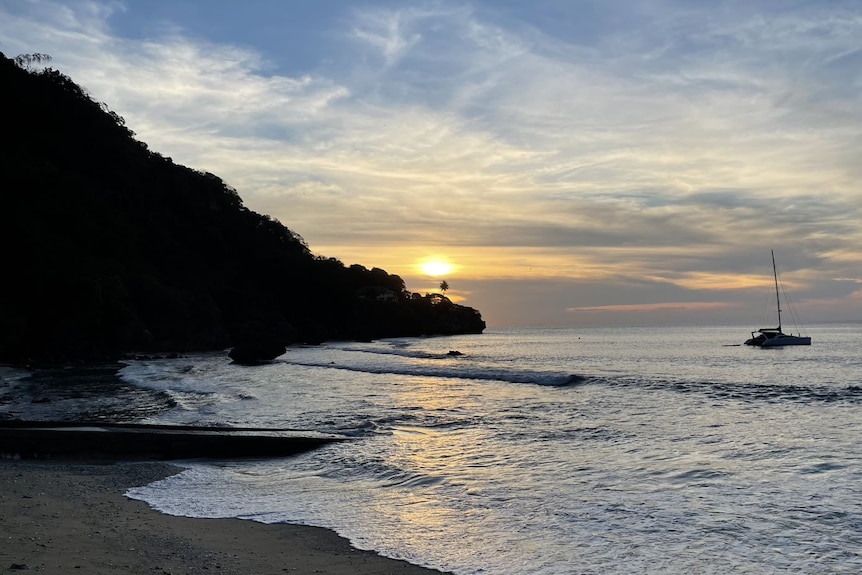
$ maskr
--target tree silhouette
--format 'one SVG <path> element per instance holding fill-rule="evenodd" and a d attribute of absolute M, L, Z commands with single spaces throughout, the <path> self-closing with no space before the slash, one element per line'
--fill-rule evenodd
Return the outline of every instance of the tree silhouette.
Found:
<path fill-rule="evenodd" d="M 441 291 L 445 294 L 446 290 L 447 292 L 449 288 L 449 286 L 448 282 L 444 280 L 444 281 L 441 282 L 439 287 Z"/>
<path fill-rule="evenodd" d="M 13 62 L 19 67 L 28 71 L 34 71 L 38 65 L 48 64 L 52 59 L 51 55 L 39 53 L 35 53 L 31 54 L 21 54 L 13 58 Z"/>
<path fill-rule="evenodd" d="M 314 255 L 302 237 L 272 217 L 246 209 L 237 191 L 213 174 L 183 166 L 148 148 L 107 105 L 95 101 L 67 75 L 43 65 L 51 59 L 45 54 L 24 54 L 12 60 L 0 53 L 0 108 L 28 120 L 4 123 L 0 145 L 0 240 L 5 269 L 15 270 L 16 281 L 0 281 L 0 361 L 30 365 L 113 360 L 125 353 L 219 350 L 242 343 L 319 343 L 328 339 L 359 339 L 483 332 L 485 323 L 476 309 L 453 305 L 443 296 L 417 297 L 407 291 L 403 278 L 383 270 Z M 367 288 L 395 293 L 397 302 L 378 302 L 361 296 Z"/>

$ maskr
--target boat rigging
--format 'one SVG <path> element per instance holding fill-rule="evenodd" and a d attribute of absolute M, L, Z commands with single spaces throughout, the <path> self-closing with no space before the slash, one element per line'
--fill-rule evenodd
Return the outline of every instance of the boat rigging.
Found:
<path fill-rule="evenodd" d="M 778 325 L 776 328 L 762 328 L 751 332 L 751 338 L 745 341 L 744 344 L 753 346 L 764 347 L 774 347 L 790 345 L 811 345 L 811 337 L 807 336 L 788 334 L 783 333 L 782 329 L 781 312 L 781 306 L 779 293 L 777 269 L 775 263 L 774 250 L 771 250 L 776 302 Z"/>

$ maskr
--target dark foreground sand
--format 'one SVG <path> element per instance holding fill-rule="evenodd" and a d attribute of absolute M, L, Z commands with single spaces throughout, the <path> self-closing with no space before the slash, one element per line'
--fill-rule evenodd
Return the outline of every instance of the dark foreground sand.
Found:
<path fill-rule="evenodd" d="M 347 541 L 326 529 L 288 525 L 269 525 L 234 519 L 191 519 L 164 515 L 150 509 L 145 503 L 128 499 L 122 495 L 128 488 L 146 484 L 180 471 L 175 466 L 159 463 L 124 463 L 94 464 L 41 461 L 0 460 L 0 572 L 97 575 L 103 574 L 190 575 L 313 574 L 436 575 L 440 573 L 351 548 Z"/>

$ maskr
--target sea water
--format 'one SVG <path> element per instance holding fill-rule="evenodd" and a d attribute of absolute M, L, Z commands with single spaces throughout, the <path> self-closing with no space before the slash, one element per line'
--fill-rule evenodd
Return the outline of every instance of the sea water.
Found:
<path fill-rule="evenodd" d="M 813 345 L 763 350 L 738 344 L 749 336 L 744 328 L 509 329 L 448 338 L 403 338 L 364 343 L 346 342 L 294 348 L 270 364 L 250 367 L 231 365 L 224 354 L 195 355 L 176 359 L 129 362 L 120 375 L 126 384 L 151 393 L 171 408 L 145 414 L 148 422 L 308 429 L 341 435 L 349 439 L 297 457 L 261 460 L 185 462 L 183 473 L 128 493 L 165 513 L 194 517 L 236 517 L 268 523 L 288 522 L 330 527 L 359 547 L 457 574 L 585 574 L 862 573 L 862 324 L 812 327 Z"/>

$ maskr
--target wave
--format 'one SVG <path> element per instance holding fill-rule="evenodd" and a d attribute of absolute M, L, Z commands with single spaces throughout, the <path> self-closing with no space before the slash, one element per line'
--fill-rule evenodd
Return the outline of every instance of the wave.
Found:
<path fill-rule="evenodd" d="M 824 403 L 846 402 L 853 403 L 862 403 L 862 386 L 854 385 L 839 387 L 822 385 L 737 383 L 729 382 L 688 382 L 661 380 L 649 380 L 626 378 L 605 378 L 590 380 L 594 382 L 602 382 L 608 385 L 618 387 L 634 387 L 651 390 L 667 390 L 683 394 L 698 394 L 721 400 L 761 401 L 765 402 Z"/>
<path fill-rule="evenodd" d="M 512 370 L 479 366 L 436 366 L 431 364 L 413 365 L 361 365 L 339 364 L 325 361 L 295 360 L 281 359 L 280 362 L 294 365 L 351 371 L 379 375 L 399 375 L 404 376 L 495 381 L 556 387 L 566 387 L 585 383 L 587 378 L 577 374 L 523 370 Z"/>
<path fill-rule="evenodd" d="M 208 362 L 208 358 L 202 358 L 175 360 L 130 362 L 119 371 L 118 375 L 122 381 L 140 389 L 153 391 L 166 397 L 172 411 L 184 413 L 183 417 L 193 414 L 200 414 L 204 419 L 183 422 L 187 424 L 206 425 L 220 425 L 226 422 L 207 419 L 219 410 L 219 404 L 229 404 L 236 401 L 246 402 L 257 399 L 253 389 L 242 385 L 235 385 L 219 379 L 213 372 L 213 365 Z"/>
<path fill-rule="evenodd" d="M 281 359 L 286 363 L 302 366 L 344 370 L 371 374 L 477 380 L 567 388 L 585 385 L 601 385 L 618 388 L 627 387 L 650 390 L 672 391 L 683 394 L 700 394 L 719 400 L 763 401 L 769 402 L 824 403 L 845 402 L 862 403 L 862 386 L 853 385 L 842 387 L 823 385 L 781 384 L 758 384 L 738 382 L 684 381 L 634 376 L 599 376 L 551 371 L 512 369 L 464 361 L 459 357 L 459 361 L 436 366 L 432 361 L 413 364 L 395 364 L 387 362 L 372 364 L 324 361 Z M 426 352 L 397 350 L 393 351 L 368 350 L 345 348 L 344 351 L 401 356 L 422 359 L 430 355 Z"/>
<path fill-rule="evenodd" d="M 409 347 L 409 344 L 404 343 L 387 348 L 376 348 L 372 349 L 368 348 L 352 347 L 347 346 L 339 348 L 342 351 L 348 352 L 382 356 L 392 356 L 405 358 L 422 359 L 441 359 L 461 355 L 457 350 L 448 350 L 445 352 L 435 352 L 413 349 Z"/>
<path fill-rule="evenodd" d="M 586 373 L 563 369 L 535 369 L 512 362 L 489 359 L 484 355 L 473 355 L 469 349 L 463 354 L 430 350 L 426 347 L 399 342 L 388 342 L 385 346 L 375 347 L 347 344 L 338 347 L 297 349 L 275 360 L 269 367 L 278 370 L 278 365 L 337 370 L 384 376 L 401 376 L 525 384 L 557 388 L 604 387 L 701 395 L 720 401 L 736 401 L 814 403 L 862 403 L 862 385 L 843 385 L 827 382 L 797 383 L 763 382 L 754 383 L 728 380 L 715 381 L 643 374 Z M 136 386 L 168 393 L 170 401 L 182 409 L 192 410 L 226 401 L 257 399 L 254 387 L 243 385 L 244 372 L 235 373 L 225 370 L 222 357 L 216 361 L 205 357 L 177 361 L 137 362 L 119 371 L 121 379 Z"/>

